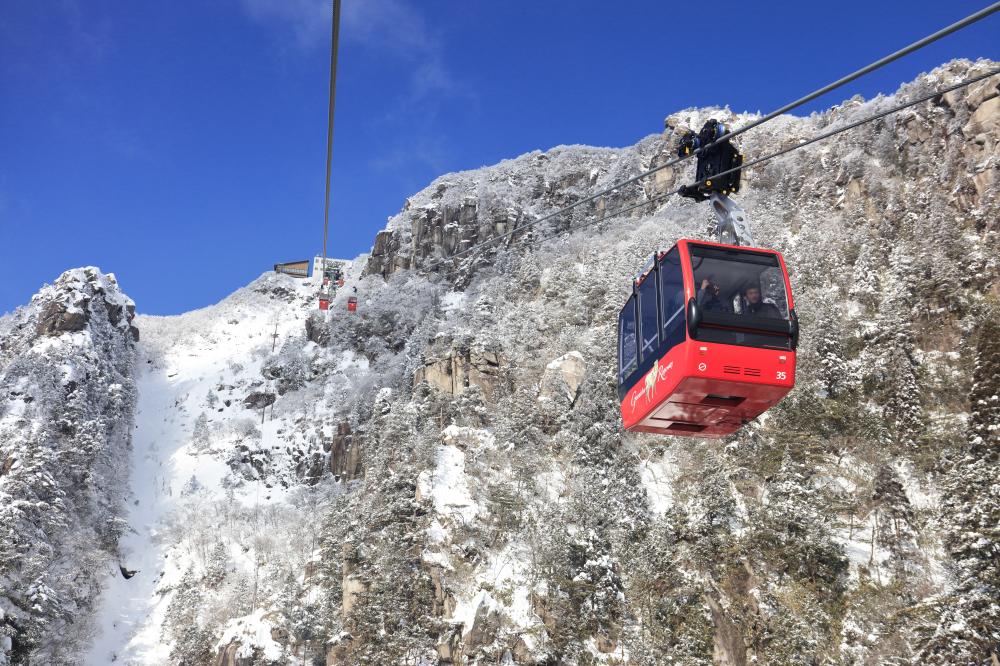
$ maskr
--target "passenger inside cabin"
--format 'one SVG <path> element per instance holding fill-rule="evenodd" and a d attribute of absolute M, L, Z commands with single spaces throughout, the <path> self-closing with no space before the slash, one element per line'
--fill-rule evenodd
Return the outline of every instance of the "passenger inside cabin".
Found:
<path fill-rule="evenodd" d="M 709 278 L 704 278 L 701 283 L 697 296 L 697 302 L 705 311 L 724 312 L 729 311 L 725 304 L 719 297 L 720 291 L 720 287 Z"/>
<path fill-rule="evenodd" d="M 743 294 L 746 304 L 744 310 L 744 314 L 767 318 L 783 318 L 777 307 L 771 303 L 763 301 L 760 287 L 756 285 L 751 285 L 746 287 Z"/>

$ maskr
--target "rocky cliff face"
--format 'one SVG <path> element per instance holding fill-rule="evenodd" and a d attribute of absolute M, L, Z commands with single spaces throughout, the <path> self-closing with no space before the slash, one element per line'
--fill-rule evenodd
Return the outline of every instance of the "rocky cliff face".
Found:
<path fill-rule="evenodd" d="M 91 268 L 68 271 L 36 295 L 31 304 L 0 320 L 0 663 L 80 663 L 80 651 L 90 640 L 85 630 L 99 590 L 98 566 L 117 557 L 118 540 L 127 527 L 122 517 L 121 501 L 126 489 L 135 398 L 133 375 L 137 330 L 133 325 L 134 305 L 120 290 L 114 277 Z"/>
<path fill-rule="evenodd" d="M 109 575 L 91 662 L 208 664 L 780 664 L 989 663 L 996 653 L 1000 503 L 990 489 L 1000 467 L 994 398 L 1000 391 L 997 329 L 1000 138 L 995 79 L 783 157 L 748 173 L 739 200 L 750 213 L 758 242 L 782 250 L 790 267 L 802 331 L 797 388 L 783 403 L 730 439 L 707 442 L 623 433 L 615 388 L 615 323 L 632 275 L 651 253 L 683 237 L 702 237 L 711 214 L 704 205 L 673 199 L 614 214 L 689 180 L 691 165 L 668 171 L 481 252 L 450 261 L 448 257 L 669 158 L 678 132 L 714 116 L 738 126 L 749 119 L 718 108 L 670 114 L 665 131 L 624 149 L 564 147 L 441 178 L 413 197 L 377 238 L 369 261 L 349 267 L 347 284 L 326 313 L 315 312 L 312 285 L 268 275 L 213 307 L 173 318 L 139 317 L 140 393 L 134 496 L 155 512 L 128 508 L 129 552 L 149 554 L 133 579 Z M 855 99 L 808 118 L 781 117 L 740 140 L 745 153 L 760 156 L 994 65 L 955 61 L 876 101 Z M 69 306 L 25 321 L 32 331 L 80 325 Z M 115 340 L 131 345 L 128 325 L 117 324 Z M 0 338 L 11 339 L 12 319 L 4 319 Z M 359 310 L 345 310 L 355 286 Z"/>
<path fill-rule="evenodd" d="M 406 202 L 402 212 L 390 220 L 388 228 L 377 235 L 365 272 L 387 276 L 397 271 L 431 266 L 437 270 L 442 259 L 463 252 L 489 238 L 509 235 L 507 245 L 538 236 L 540 232 L 568 228 L 569 224 L 646 197 L 655 190 L 663 191 L 672 184 L 673 173 L 661 173 L 656 180 L 628 187 L 585 209 L 555 221 L 544 229 L 517 231 L 525 223 L 613 183 L 627 178 L 670 156 L 670 147 L 665 141 L 650 138 L 630 149 L 600 149 L 581 146 L 561 147 L 545 152 L 537 151 L 486 169 L 443 176 Z M 467 266 L 475 265 L 483 257 L 466 254 L 462 263 Z"/>
<path fill-rule="evenodd" d="M 421 192 L 408 199 L 401 213 L 391 219 L 386 230 L 378 233 L 365 273 L 387 276 L 396 271 L 427 266 L 436 270 L 487 263 L 494 252 L 520 240 L 546 235 L 619 208 L 637 204 L 675 188 L 691 165 L 663 169 L 641 183 L 633 184 L 542 226 L 520 232 L 490 249 L 449 262 L 442 261 L 488 239 L 508 233 L 529 222 L 606 187 L 673 158 L 679 135 L 689 129 L 698 130 L 706 118 L 714 117 L 736 128 L 755 117 L 722 109 L 700 109 L 676 113 L 665 118 L 665 131 L 624 149 L 599 149 L 577 146 L 527 154 L 492 167 L 443 176 Z M 934 101 L 931 109 L 911 110 L 859 131 L 870 143 L 876 136 L 893 145 L 891 160 L 902 167 L 907 159 L 934 149 L 939 155 L 952 200 L 966 211 L 978 208 L 996 185 L 996 119 L 1000 106 L 995 83 L 988 80 L 967 89 L 949 93 Z M 882 109 L 890 103 L 882 97 L 868 104 L 857 98 L 808 119 L 781 118 L 739 139 L 745 152 L 754 156 L 793 145 L 798 141 Z M 860 197 L 865 167 L 856 143 L 849 138 L 821 145 L 782 162 L 808 159 L 810 155 L 823 154 L 825 162 L 820 171 L 825 194 L 835 187 L 839 204 Z M 989 64 L 985 62 L 970 70 L 968 63 L 955 63 L 902 88 L 899 96 L 916 96 L 967 72 L 977 73 Z M 748 185 L 761 193 L 799 194 L 765 176 L 784 170 L 774 164 L 750 172 Z M 648 216 L 650 209 L 638 209 L 630 217 Z M 833 163 L 839 168 L 833 173 L 828 170 Z"/>

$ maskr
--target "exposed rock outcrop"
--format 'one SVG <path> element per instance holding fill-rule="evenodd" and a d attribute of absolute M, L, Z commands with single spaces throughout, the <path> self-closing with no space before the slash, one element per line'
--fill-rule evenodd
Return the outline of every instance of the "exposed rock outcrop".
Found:
<path fill-rule="evenodd" d="M 340 480 L 348 481 L 360 477 L 362 470 L 362 441 L 360 435 L 352 432 L 349 423 L 343 422 L 338 425 L 336 434 L 329 444 L 329 471 Z"/>
<path fill-rule="evenodd" d="M 357 559 L 357 553 L 353 544 L 344 544 L 341 549 L 343 554 L 342 597 L 341 615 L 344 621 L 348 622 L 353 611 L 360 597 L 367 589 L 366 583 L 356 575 L 355 566 Z"/>
<path fill-rule="evenodd" d="M 480 649 L 492 644 L 497 638 L 497 634 L 501 625 L 501 616 L 495 607 L 491 597 L 483 595 L 476 608 L 471 626 L 462 636 L 463 652 L 468 656 L 472 656 Z"/>
<path fill-rule="evenodd" d="M 353 642 L 353 638 L 348 632 L 343 632 L 332 640 L 327 652 L 325 662 L 327 666 L 334 666 L 348 663 L 348 660 Z"/>
<path fill-rule="evenodd" d="M 424 366 L 416 370 L 413 381 L 414 386 L 426 381 L 432 388 L 454 395 L 460 394 L 471 387 L 478 387 L 487 400 L 493 398 L 502 384 L 501 371 L 507 360 L 498 353 L 476 352 L 465 350 L 448 349 L 443 356 L 431 357 L 425 361 Z"/>
<path fill-rule="evenodd" d="M 317 312 L 312 312 L 305 320 L 305 328 L 307 339 L 321 346 L 325 346 L 329 341 L 330 334 L 329 329 L 325 324 L 325 320 L 321 313 Z"/>
<path fill-rule="evenodd" d="M 103 274 L 96 268 L 88 267 L 65 272 L 55 283 L 38 294 L 32 301 L 40 307 L 36 327 L 37 335 L 52 336 L 84 330 L 92 320 L 94 307 L 103 308 L 104 319 L 113 327 L 120 330 L 134 342 L 139 340 L 139 331 L 132 323 L 135 313 L 134 303 L 120 292 L 115 275 Z"/>
<path fill-rule="evenodd" d="M 715 663 L 725 666 L 747 666 L 747 649 L 740 631 L 727 616 L 719 601 L 707 594 L 704 598 L 710 609 L 715 628 L 714 637 L 714 656 Z"/>
<path fill-rule="evenodd" d="M 80 331 L 85 328 L 89 318 L 87 312 L 89 308 L 89 300 L 82 300 L 76 303 L 68 304 L 58 301 L 51 301 L 44 308 L 40 314 L 37 331 L 39 335 L 57 335 L 64 332 L 71 332 Z"/>
<path fill-rule="evenodd" d="M 278 396 L 274 393 L 263 391 L 253 391 L 243 399 L 243 403 L 247 409 L 262 409 L 275 403 Z"/>
<path fill-rule="evenodd" d="M 547 230 L 520 228 L 554 208 L 574 202 L 602 184 L 622 179 L 663 151 L 663 144 L 657 141 L 643 145 L 640 154 L 630 150 L 582 147 L 556 148 L 544 153 L 536 152 L 500 163 L 485 181 L 477 172 L 463 172 L 440 178 L 428 188 L 408 200 L 402 212 L 390 220 L 388 228 L 377 235 L 364 272 L 386 277 L 398 271 L 436 264 L 488 239 L 502 237 L 513 243 L 525 235 Z M 591 204 L 589 211 L 598 211 L 647 197 L 645 187 L 636 184 Z M 663 187 L 674 176 L 666 173 L 656 180 L 654 187 Z M 523 208 L 515 201 L 532 201 L 532 208 Z M 460 260 L 474 263 L 479 259 L 465 254 Z M 567 224 L 571 218 L 553 222 L 555 226 Z"/>
<path fill-rule="evenodd" d="M 444 664 L 448 664 L 461 663 L 462 659 L 461 641 L 462 639 L 462 623 L 457 623 L 449 626 L 444 630 L 439 638 L 436 648 L 439 659 Z"/>
<path fill-rule="evenodd" d="M 236 640 L 221 648 L 216 658 L 215 666 L 248 666 L 250 659 L 244 659 L 237 656 L 240 645 Z"/>
<path fill-rule="evenodd" d="M 580 387 L 585 377 L 587 369 L 587 364 L 582 354 L 576 351 L 571 351 L 549 363 L 544 372 L 540 386 L 540 398 L 551 400 L 565 400 L 571 405 L 576 401 Z"/>

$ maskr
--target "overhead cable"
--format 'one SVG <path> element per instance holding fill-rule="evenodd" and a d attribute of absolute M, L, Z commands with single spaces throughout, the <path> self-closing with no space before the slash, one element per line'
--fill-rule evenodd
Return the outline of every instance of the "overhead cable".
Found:
<path fill-rule="evenodd" d="M 836 128 L 789 147 L 750 161 L 741 166 L 712 175 L 712 178 L 718 178 L 734 172 L 752 167 L 792 152 L 799 149 L 893 114 L 994 76 L 1000 75 L 1000 67 L 985 73 L 935 91 L 864 118 Z M 596 225 L 635 209 L 639 208 L 680 193 L 682 187 L 655 196 L 643 201 L 604 213 L 601 217 L 573 227 L 559 230 L 551 234 L 525 242 L 523 246 L 531 246 L 565 234 Z M 694 185 L 702 184 L 704 180 L 695 182 Z"/>
<path fill-rule="evenodd" d="M 323 241 L 322 254 L 323 264 L 321 269 L 325 277 L 326 267 L 329 226 L 332 161 L 332 155 L 334 128 L 336 82 L 339 45 L 339 33 L 341 0 L 333 0 L 331 32 L 330 77 L 329 84 L 328 117 L 326 156 L 326 166 L 325 191 Z"/>
<path fill-rule="evenodd" d="M 658 165 L 585 197 L 543 216 L 520 225 L 509 231 L 481 242 L 442 259 L 421 269 L 431 270 L 442 264 L 515 235 L 525 229 L 542 223 L 665 169 L 680 163 L 727 140 L 731 139 L 810 102 L 821 96 L 853 81 L 995 13 L 1000 10 L 1000 0 L 979 11 L 974 13 L 919 40 L 773 111 L 743 127 L 723 135 L 713 142 L 687 154 Z"/>

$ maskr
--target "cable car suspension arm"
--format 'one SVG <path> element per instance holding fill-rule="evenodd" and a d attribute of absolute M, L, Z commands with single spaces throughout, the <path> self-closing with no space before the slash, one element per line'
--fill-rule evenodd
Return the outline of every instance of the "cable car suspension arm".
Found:
<path fill-rule="evenodd" d="M 739 191 L 743 162 L 743 156 L 727 137 L 726 125 L 714 119 L 709 119 L 699 133 L 688 131 L 681 138 L 677 152 L 679 159 L 694 154 L 697 160 L 696 173 L 696 182 L 692 185 L 680 187 L 676 192 L 682 196 L 699 201 L 709 200 L 716 217 L 715 240 L 720 243 L 742 246 L 753 246 L 754 242 L 749 222 L 744 209 L 726 195 Z"/>

